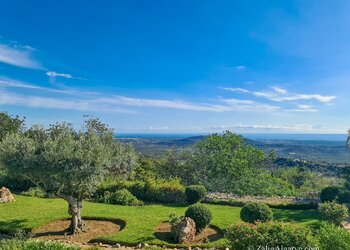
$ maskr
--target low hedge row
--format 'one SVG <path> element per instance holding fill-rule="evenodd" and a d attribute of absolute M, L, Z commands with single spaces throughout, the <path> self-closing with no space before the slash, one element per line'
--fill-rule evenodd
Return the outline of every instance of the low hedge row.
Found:
<path fill-rule="evenodd" d="M 80 247 L 57 242 L 43 241 L 23 240 L 18 240 L 14 239 L 12 240 L 0 240 L 0 250 L 52 250 L 78 250 L 81 248 Z"/>
<path fill-rule="evenodd" d="M 311 202 L 309 203 L 288 203 L 274 204 L 264 203 L 266 204 L 271 208 L 281 209 L 294 210 L 302 210 L 317 209 L 319 205 L 315 202 Z M 242 207 L 248 203 L 246 202 L 238 201 L 233 199 L 227 200 L 219 199 L 206 198 L 203 202 L 208 204 L 221 205 L 233 206 L 238 207 Z"/>
<path fill-rule="evenodd" d="M 156 181 L 142 182 L 125 181 L 121 182 L 113 182 L 105 183 L 98 188 L 94 196 L 95 199 L 100 199 L 106 191 L 114 193 L 115 191 L 123 189 L 127 189 L 129 191 L 140 200 L 148 202 L 174 203 L 186 202 L 185 187 L 177 180 L 172 181 L 162 181 L 154 182 Z"/>
<path fill-rule="evenodd" d="M 279 222 L 271 221 L 266 223 L 257 223 L 256 225 L 247 223 L 240 223 L 230 226 L 227 230 L 225 235 L 227 240 L 230 242 L 232 249 L 266 249 L 265 246 L 268 246 L 268 249 L 312 249 L 333 250 L 338 249 L 350 250 L 350 234 L 344 228 L 328 223 L 323 223 L 314 233 L 311 228 L 294 223 Z"/>
<path fill-rule="evenodd" d="M 294 223 L 272 222 L 252 224 L 246 223 L 235 224 L 228 228 L 225 235 L 231 245 L 232 249 L 259 249 L 263 246 L 267 246 L 272 249 L 278 249 L 282 246 L 288 249 L 307 249 L 317 247 L 318 243 L 314 238 L 310 229 Z"/>

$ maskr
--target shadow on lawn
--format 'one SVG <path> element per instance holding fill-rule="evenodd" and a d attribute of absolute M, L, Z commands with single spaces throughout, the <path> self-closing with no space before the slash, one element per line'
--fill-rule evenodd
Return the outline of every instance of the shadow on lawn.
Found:
<path fill-rule="evenodd" d="M 28 221 L 25 219 L 21 219 L 23 220 L 14 220 L 4 221 L 0 221 L 0 232 L 7 233 L 12 233 L 17 232 L 15 231 L 19 229 L 28 230 L 25 226 L 25 223 Z"/>
<path fill-rule="evenodd" d="M 299 222 L 303 223 L 304 222 L 308 222 L 311 220 L 320 220 L 321 216 L 317 210 L 288 210 L 274 209 L 273 212 L 274 219 L 282 221 L 293 222 Z"/>
<path fill-rule="evenodd" d="M 169 203 L 165 204 L 161 204 L 166 207 L 181 208 L 185 208 L 189 206 L 190 205 L 192 204 L 189 203 Z"/>

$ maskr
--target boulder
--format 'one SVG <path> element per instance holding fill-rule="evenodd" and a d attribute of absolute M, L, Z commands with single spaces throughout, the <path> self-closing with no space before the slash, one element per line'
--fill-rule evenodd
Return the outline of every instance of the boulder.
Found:
<path fill-rule="evenodd" d="M 15 200 L 12 194 L 9 189 L 8 189 L 4 187 L 3 186 L 0 190 L 0 203 L 14 202 Z"/>
<path fill-rule="evenodd" d="M 172 236 L 175 241 L 175 243 L 183 244 L 184 243 L 190 243 L 194 240 L 196 232 L 196 227 L 195 223 L 191 218 L 187 217 L 182 217 L 180 221 L 176 224 L 172 226 L 171 231 Z"/>

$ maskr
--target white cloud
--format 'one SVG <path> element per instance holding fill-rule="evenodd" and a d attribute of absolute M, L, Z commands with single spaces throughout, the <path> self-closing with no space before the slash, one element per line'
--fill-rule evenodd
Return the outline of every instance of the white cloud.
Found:
<path fill-rule="evenodd" d="M 20 67 L 34 69 L 43 69 L 42 65 L 34 59 L 33 60 L 32 53 L 33 49 L 28 47 L 12 47 L 4 44 L 0 44 L 0 62 Z"/>
<path fill-rule="evenodd" d="M 73 76 L 70 74 L 63 73 L 59 73 L 52 71 L 48 71 L 50 72 L 46 72 L 46 76 L 47 75 L 52 78 L 59 77 L 61 77 L 69 79 L 79 79 L 83 80 L 85 78 Z"/>
<path fill-rule="evenodd" d="M 0 78 L 0 86 L 4 89 L 20 88 L 29 90 L 33 90 L 36 95 L 15 94 L 9 91 L 5 92 L 11 96 L 13 96 L 14 104 L 8 98 L 2 97 L 3 101 L 6 100 L 5 104 L 12 105 L 20 105 L 32 107 L 54 108 L 99 111 L 104 112 L 109 111 L 114 112 L 120 110 L 124 111 L 124 107 L 147 108 L 155 108 L 172 109 L 205 112 L 244 112 L 248 111 L 255 112 L 276 112 L 283 111 L 306 112 L 316 112 L 317 110 L 310 105 L 299 105 L 293 109 L 285 109 L 279 106 L 250 100 L 246 100 L 231 98 L 226 99 L 222 98 L 216 99 L 214 103 L 203 103 L 189 102 L 181 100 L 153 99 L 139 98 L 124 96 L 118 96 L 104 95 L 100 93 L 96 93 L 86 92 L 75 89 L 60 89 L 43 87 L 6 78 Z M 45 96 L 45 92 L 52 93 L 49 98 Z M 39 102 L 41 105 L 34 105 Z M 55 98 L 50 97 L 53 95 Z M 131 112 L 136 112 L 129 110 Z"/>
<path fill-rule="evenodd" d="M 289 92 L 287 90 L 279 87 L 272 87 L 273 90 L 278 93 L 282 94 L 286 94 Z"/>
<path fill-rule="evenodd" d="M 0 87 L 18 88 L 29 89 L 45 91 L 50 92 L 67 94 L 71 94 L 71 91 L 65 90 L 61 90 L 49 88 L 42 87 L 25 83 L 18 81 L 17 81 L 10 79 L 5 78 L 1 79 L 0 77 Z"/>
<path fill-rule="evenodd" d="M 15 105 L 28 107 L 39 108 L 65 109 L 71 110 L 86 111 L 100 112 L 123 113 L 135 113 L 135 112 L 128 110 L 115 107 L 106 106 L 102 105 L 98 105 L 90 100 L 76 99 L 67 99 L 47 97 L 36 96 L 30 95 L 22 95 L 6 91 L 0 91 L 0 105 Z"/>
<path fill-rule="evenodd" d="M 168 126 L 164 126 L 156 127 L 152 126 L 148 128 L 151 130 L 169 130 L 169 127 Z"/>
<path fill-rule="evenodd" d="M 143 107 L 166 108 L 185 110 L 196 111 L 222 112 L 226 111 L 230 111 L 230 107 L 221 105 L 207 104 L 199 104 L 187 102 L 179 100 L 172 100 L 152 99 L 136 98 L 121 96 L 116 96 L 114 97 L 102 97 L 95 100 L 95 102 L 100 103 L 106 103 L 118 105 L 128 106 Z"/>
<path fill-rule="evenodd" d="M 306 105 L 300 104 L 301 105 L 297 105 L 297 109 L 292 109 L 289 111 L 302 112 L 317 112 L 318 110 L 314 108 L 314 107 L 310 105 Z"/>
<path fill-rule="evenodd" d="M 244 100 L 232 98 L 228 99 L 222 99 L 222 101 L 223 101 L 231 107 L 231 110 L 241 110 L 260 111 L 276 111 L 281 109 L 279 106 L 271 105 L 254 101 L 252 100 Z"/>
<path fill-rule="evenodd" d="M 309 131 L 313 129 L 313 125 L 303 124 L 282 125 L 264 124 L 235 124 L 237 125 L 227 126 L 214 126 L 210 127 L 210 129 L 215 130 L 239 130 L 243 129 L 247 131 L 252 130 L 276 130 L 297 131 Z"/>
<path fill-rule="evenodd" d="M 222 88 L 229 91 L 230 91 L 242 93 L 248 93 L 253 95 L 257 97 L 261 97 L 272 101 L 279 102 L 295 101 L 306 100 L 313 100 L 317 101 L 321 103 L 329 103 L 333 101 L 336 97 L 337 96 L 327 96 L 319 94 L 302 94 L 290 93 L 285 89 L 278 87 L 273 87 L 272 90 L 274 91 L 251 91 L 246 89 L 236 88 Z"/>
<path fill-rule="evenodd" d="M 246 66 L 242 65 L 238 65 L 237 67 L 236 65 L 236 69 L 240 71 L 245 71 L 246 70 Z"/>

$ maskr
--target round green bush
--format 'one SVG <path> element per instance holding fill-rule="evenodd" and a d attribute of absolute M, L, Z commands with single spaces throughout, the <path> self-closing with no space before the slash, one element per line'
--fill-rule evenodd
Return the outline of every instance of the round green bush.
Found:
<path fill-rule="evenodd" d="M 199 232 L 206 228 L 210 223 L 212 219 L 212 212 L 205 206 L 201 204 L 196 204 L 189 206 L 185 213 L 185 217 L 190 217 L 195 222 L 197 231 Z"/>
<path fill-rule="evenodd" d="M 100 198 L 100 202 L 104 202 L 105 203 L 123 205 L 132 206 L 136 206 L 143 205 L 143 202 L 137 199 L 131 192 L 126 189 L 121 189 L 119 190 L 114 191 L 116 192 L 111 192 L 107 191 L 105 192 L 103 197 Z"/>
<path fill-rule="evenodd" d="M 265 222 L 270 221 L 273 217 L 273 213 L 269 206 L 265 204 L 261 203 L 256 203 L 252 202 L 250 203 L 246 203 L 241 210 L 240 215 L 241 219 L 245 222 L 251 223 L 255 223 L 259 221 L 261 222 Z"/>
<path fill-rule="evenodd" d="M 204 186 L 200 185 L 192 185 L 185 188 L 187 189 L 185 191 L 186 199 L 189 203 L 195 203 L 199 202 L 205 198 L 206 194 L 206 190 Z"/>
<path fill-rule="evenodd" d="M 339 204 L 334 201 L 332 202 L 326 202 L 322 203 L 319 207 L 319 210 L 323 219 L 338 226 L 340 226 L 342 221 L 346 219 L 349 215 L 348 213 L 348 209 L 345 205 Z"/>
<path fill-rule="evenodd" d="M 340 187 L 330 186 L 323 189 L 320 194 L 320 198 L 321 202 L 327 202 L 337 200 L 337 199 L 340 194 Z"/>

